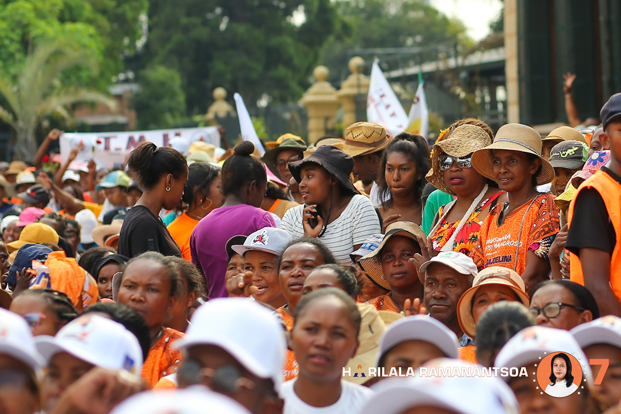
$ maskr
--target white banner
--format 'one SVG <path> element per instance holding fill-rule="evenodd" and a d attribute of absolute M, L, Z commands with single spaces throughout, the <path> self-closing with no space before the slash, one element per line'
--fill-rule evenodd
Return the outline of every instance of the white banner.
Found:
<path fill-rule="evenodd" d="M 427 139 L 429 127 L 429 115 L 424 89 L 424 82 L 420 82 L 418 86 L 417 90 L 409 115 L 409 125 L 406 131 L 412 134 L 420 135 Z"/>
<path fill-rule="evenodd" d="M 248 111 L 243 100 L 243 99 L 239 93 L 234 93 L 234 99 L 236 103 L 236 108 L 240 124 L 241 136 L 244 141 L 248 141 L 252 142 L 259 151 L 262 157 L 265 152 L 263 146 L 260 141 L 255 129 Z"/>
<path fill-rule="evenodd" d="M 99 167 L 105 166 L 109 168 L 122 168 L 127 155 L 141 143 L 145 141 L 152 142 L 159 146 L 169 146 L 169 142 L 174 139 L 182 139 L 187 141 L 188 145 L 195 141 L 202 141 L 212 144 L 217 147 L 221 147 L 219 131 L 217 127 L 204 127 L 200 128 L 186 128 L 163 130 L 91 133 L 64 133 L 60 138 L 60 146 L 62 161 L 66 162 L 72 149 L 83 143 L 84 147 L 75 160 L 86 161 L 92 159 L 96 161 Z"/>
<path fill-rule="evenodd" d="M 382 125 L 393 137 L 405 130 L 409 124 L 407 116 L 400 102 L 382 72 L 376 60 L 373 64 L 372 69 L 367 104 L 367 121 Z"/>

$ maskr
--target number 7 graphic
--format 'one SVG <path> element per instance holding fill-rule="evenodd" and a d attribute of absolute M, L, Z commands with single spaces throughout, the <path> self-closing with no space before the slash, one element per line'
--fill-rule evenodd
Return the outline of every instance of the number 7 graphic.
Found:
<path fill-rule="evenodd" d="M 597 365 L 601 366 L 597 376 L 594 380 L 594 385 L 599 385 L 601 384 L 607 370 L 609 366 L 609 359 L 592 359 L 590 360 L 589 361 L 590 365 Z"/>

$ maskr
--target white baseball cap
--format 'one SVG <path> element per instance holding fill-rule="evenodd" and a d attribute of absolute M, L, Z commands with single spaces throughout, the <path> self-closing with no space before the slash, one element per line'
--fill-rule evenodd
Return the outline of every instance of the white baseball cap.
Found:
<path fill-rule="evenodd" d="M 80 237 L 81 235 L 81 243 L 88 244 L 95 242 L 92 236 L 92 230 L 98 227 L 97 217 L 95 215 L 90 209 L 84 209 L 75 214 L 75 220 L 80 224 L 81 228 Z"/>
<path fill-rule="evenodd" d="M 532 326 L 526 328 L 519 332 L 507 342 L 497 355 L 495 362 L 495 367 L 521 367 L 532 363 L 539 362 L 547 354 L 561 351 L 570 354 L 577 359 L 581 366 L 583 374 L 589 384 L 593 383 L 592 376 L 592 372 L 587 358 L 578 343 L 568 331 L 553 328 L 538 326 Z"/>
<path fill-rule="evenodd" d="M 181 137 L 177 137 L 170 140 L 169 139 L 168 145 L 178 151 L 185 156 L 185 155 L 189 153 L 190 145 L 190 144 L 187 139 L 179 138 Z"/>
<path fill-rule="evenodd" d="M 16 179 L 15 185 L 28 184 L 35 184 L 36 182 L 35 175 L 31 172 L 23 171 L 19 173 L 18 172 Z"/>
<path fill-rule="evenodd" d="M 366 239 L 359 249 L 349 254 L 353 261 L 354 257 L 363 257 L 376 250 L 381 244 L 383 240 L 384 236 L 383 234 L 373 234 Z"/>
<path fill-rule="evenodd" d="M 427 315 L 416 315 L 401 319 L 389 325 L 382 337 L 376 365 L 379 365 L 379 360 L 386 352 L 399 343 L 410 340 L 419 340 L 429 342 L 437 347 L 449 358 L 459 358 L 458 344 L 458 339 L 455 334 L 442 323 L 435 319 Z"/>
<path fill-rule="evenodd" d="M 0 354 L 8 355 L 26 364 L 36 372 L 45 365 L 44 360 L 38 352 L 35 345 L 31 330 L 25 320 L 20 316 L 5 309 L 0 308 Z"/>
<path fill-rule="evenodd" d="M 3 231 L 7 228 L 10 223 L 19 221 L 19 217 L 18 216 L 10 215 L 3 218 L 0 223 L 0 232 L 5 232 Z"/>
<path fill-rule="evenodd" d="M 211 414 L 216 413 L 239 414 L 249 414 L 248 410 L 236 401 L 222 394 L 214 392 L 203 386 L 196 385 L 185 389 L 147 391 L 139 393 L 131 397 L 124 401 L 112 410 L 111 414 L 134 414 L 138 413 L 145 414 Z"/>
<path fill-rule="evenodd" d="M 466 275 L 476 276 L 478 272 L 478 269 L 473 260 L 468 256 L 462 253 L 451 251 L 441 252 L 430 260 L 422 264 L 420 268 L 419 275 L 424 275 L 430 265 L 434 263 L 441 263 L 455 270 L 461 274 Z"/>
<path fill-rule="evenodd" d="M 582 349 L 591 345 L 598 344 L 607 344 L 621 349 L 621 318 L 611 315 L 607 315 L 587 323 L 581 324 L 569 331 L 573 336 Z"/>
<path fill-rule="evenodd" d="M 360 414 L 398 414 L 415 407 L 428 406 L 446 409 L 461 414 L 478 414 L 483 413 L 506 414 L 519 414 L 519 408 L 516 398 L 508 385 L 498 378 L 494 377 L 429 377 L 390 378 L 380 382 L 372 388 L 376 393 L 367 401 Z M 475 367 L 475 365 L 461 360 L 441 358 L 429 362 L 423 366 L 449 367 Z"/>
<path fill-rule="evenodd" d="M 80 175 L 75 171 L 71 170 L 67 170 L 64 174 L 62 178 L 62 181 L 63 183 L 68 180 L 72 180 L 78 183 L 80 182 Z"/>
<path fill-rule="evenodd" d="M 272 379 L 276 391 L 279 392 L 282 381 L 282 369 L 285 363 L 286 340 L 282 325 L 272 311 L 265 306 L 245 298 L 221 298 L 211 300 L 197 309 L 192 316 L 190 325 L 185 336 L 174 343 L 173 347 L 184 349 L 198 345 L 214 345 L 223 349 L 233 356 L 243 366 L 258 377 Z"/>
<path fill-rule="evenodd" d="M 94 314 L 87 314 L 76 319 L 64 326 L 55 337 L 47 336 L 41 336 L 35 339 L 37 348 L 40 354 L 49 362 L 54 355 L 60 352 L 66 352 L 73 356 L 98 367 L 110 369 L 123 369 L 139 377 L 143 362 L 142 352 L 136 337 L 122 325 L 102 316 Z"/>
<path fill-rule="evenodd" d="M 252 250 L 270 253 L 279 256 L 291 241 L 291 237 L 287 231 L 278 228 L 266 227 L 253 233 L 247 237 L 243 245 L 235 245 L 231 247 L 235 252 L 243 256 L 245 252 Z"/>

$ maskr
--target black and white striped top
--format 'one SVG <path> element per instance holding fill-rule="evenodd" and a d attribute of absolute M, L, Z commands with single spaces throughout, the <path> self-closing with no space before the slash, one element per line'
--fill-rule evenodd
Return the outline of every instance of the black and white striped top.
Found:
<path fill-rule="evenodd" d="M 328 225 L 327 230 L 320 239 L 332 252 L 339 263 L 352 263 L 349 254 L 353 252 L 353 246 L 363 244 L 371 235 L 382 233 L 378 217 L 369 199 L 362 195 L 354 195 L 345 209 L 338 218 Z M 284 216 L 280 227 L 289 233 L 294 240 L 304 236 L 302 221 L 304 205 L 300 205 L 288 210 Z"/>

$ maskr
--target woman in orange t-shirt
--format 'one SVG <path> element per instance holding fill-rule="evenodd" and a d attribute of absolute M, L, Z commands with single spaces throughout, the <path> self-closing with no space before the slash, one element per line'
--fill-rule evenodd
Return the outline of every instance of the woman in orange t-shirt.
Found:
<path fill-rule="evenodd" d="M 221 181 L 220 169 L 204 162 L 194 162 L 189 168 L 188 180 L 184 190 L 182 201 L 190 206 L 188 210 L 172 222 L 167 228 L 169 232 L 182 251 L 182 258 L 191 262 L 190 239 L 192 232 L 200 220 L 216 208 L 221 207 L 226 199 L 221 190 Z"/>
<path fill-rule="evenodd" d="M 143 317 L 149 329 L 151 340 L 151 346 L 147 358 L 144 362 L 142 370 L 142 376 L 153 388 L 162 377 L 175 373 L 182 360 L 182 354 L 180 350 L 173 348 L 174 341 L 184 336 L 181 332 L 163 326 L 166 315 L 171 312 L 176 302 L 177 272 L 170 259 L 156 252 L 147 252 L 129 261 L 122 275 L 121 283 L 118 293 L 118 302 L 127 305 Z"/>
<path fill-rule="evenodd" d="M 509 268 L 521 275 L 528 291 L 532 290 L 537 283 L 548 278 L 550 270 L 548 255 L 551 246 L 560 229 L 559 210 L 554 201 L 554 195 L 538 193 L 536 186 L 551 182 L 554 177 L 554 169 L 541 155 L 542 142 L 539 133 L 532 128 L 522 124 L 508 124 L 499 129 L 492 144 L 475 152 L 472 158 L 472 164 L 480 174 L 497 182 L 502 190 L 507 192 L 509 201 L 494 207 L 482 225 L 479 236 L 480 243 L 475 254 L 476 261 L 483 260 L 484 267 L 497 266 Z"/>

